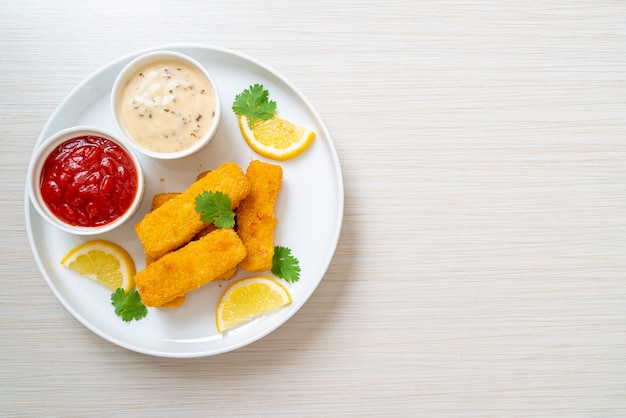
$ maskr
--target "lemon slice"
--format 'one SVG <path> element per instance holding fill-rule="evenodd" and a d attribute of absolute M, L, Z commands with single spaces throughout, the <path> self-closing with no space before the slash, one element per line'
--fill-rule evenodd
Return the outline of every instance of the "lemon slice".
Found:
<path fill-rule="evenodd" d="M 230 285 L 224 292 L 221 297 L 216 310 L 216 324 L 218 332 L 222 332 L 228 329 L 266 313 L 287 305 L 291 303 L 291 298 L 286 288 L 276 281 L 270 278 L 262 276 L 254 276 L 241 279 Z"/>
<path fill-rule="evenodd" d="M 266 157 L 278 160 L 285 160 L 293 158 L 304 152 L 311 144 L 316 136 L 315 132 L 296 125 L 286 120 L 276 116 L 267 120 L 258 119 L 254 121 L 251 130 L 247 116 L 241 115 L 239 118 L 239 126 L 243 136 L 250 147 L 258 153 Z"/>
<path fill-rule="evenodd" d="M 61 261 L 61 264 L 102 284 L 112 290 L 119 288 L 123 288 L 126 292 L 135 287 L 134 278 L 136 271 L 134 262 L 128 252 L 118 245 L 109 241 L 101 240 L 92 240 L 79 245 L 74 248 L 65 255 Z"/>

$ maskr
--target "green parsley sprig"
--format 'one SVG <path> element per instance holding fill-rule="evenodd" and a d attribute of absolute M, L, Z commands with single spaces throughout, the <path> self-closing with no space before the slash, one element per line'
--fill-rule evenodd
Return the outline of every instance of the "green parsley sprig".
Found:
<path fill-rule="evenodd" d="M 254 120 L 259 119 L 265 120 L 270 119 L 274 116 L 276 108 L 276 102 L 269 100 L 269 92 L 262 87 L 259 83 L 251 86 L 235 97 L 232 107 L 234 113 L 241 116 L 247 116 L 250 128 L 252 129 L 252 124 Z"/>
<path fill-rule="evenodd" d="M 279 246 L 274 247 L 274 254 L 272 260 L 272 265 L 271 272 L 276 276 L 290 282 L 297 282 L 300 277 L 300 268 L 298 259 L 291 254 L 290 248 Z"/>
<path fill-rule="evenodd" d="M 136 289 L 131 289 L 128 293 L 122 288 L 118 288 L 111 296 L 111 302 L 115 309 L 115 314 L 121 317 L 123 321 L 128 322 L 134 319 L 139 320 L 145 317 L 148 313 L 147 308 L 142 302 L 139 294 Z"/>
<path fill-rule="evenodd" d="M 235 214 L 231 209 L 231 200 L 227 195 L 219 191 L 215 192 L 209 191 L 205 191 L 195 198 L 196 210 L 200 215 L 200 219 L 208 224 L 214 223 L 217 228 L 232 228 L 235 224 Z"/>

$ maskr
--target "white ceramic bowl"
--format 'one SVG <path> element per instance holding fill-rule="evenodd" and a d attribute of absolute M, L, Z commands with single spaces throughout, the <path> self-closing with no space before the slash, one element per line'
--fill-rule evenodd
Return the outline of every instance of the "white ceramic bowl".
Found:
<path fill-rule="evenodd" d="M 135 153 L 121 141 L 117 139 L 111 134 L 99 128 L 84 126 L 77 126 L 60 131 L 47 138 L 35 151 L 28 169 L 28 190 L 31 202 L 39 214 L 48 222 L 59 229 L 69 233 L 80 235 L 91 235 L 103 233 L 114 229 L 121 225 L 135 213 L 141 202 L 144 191 L 144 178 L 140 162 Z M 56 149 L 68 141 L 85 136 L 91 136 L 103 138 L 117 145 L 127 154 L 134 169 L 136 178 L 136 192 L 127 210 L 120 216 L 114 219 L 103 221 L 101 225 L 93 226 L 78 226 L 54 214 L 45 202 L 42 195 L 41 180 L 42 170 L 49 155 Z M 97 172 L 97 165 L 89 164 L 90 169 L 96 167 Z M 97 194 L 103 196 L 101 188 Z M 116 171 L 114 177 L 119 176 L 119 171 Z M 111 199 L 104 200 L 110 204 Z M 111 164 L 109 159 L 105 164 Z M 101 182 L 99 187 L 104 186 Z"/>
<path fill-rule="evenodd" d="M 139 56 L 124 67 L 114 82 L 111 95 L 111 107 L 117 129 L 138 152 L 157 159 L 174 159 L 188 156 L 202 150 L 213 138 L 218 128 L 221 116 L 219 93 L 212 77 L 202 65 L 192 58 L 176 52 L 166 51 L 156 51 Z M 203 97 L 197 94 L 202 88 L 198 89 L 195 83 L 192 88 L 184 81 L 175 84 L 173 80 L 181 74 L 180 68 L 164 70 L 161 64 L 174 61 L 181 64 L 200 77 L 198 82 L 204 84 L 210 91 Z M 189 109 L 182 110 L 184 106 L 198 100 L 210 100 L 210 93 L 213 99 L 212 108 L 196 103 Z M 138 79 L 142 79 L 142 85 L 137 89 L 129 84 Z M 177 141 L 184 141 L 185 145 L 176 145 L 179 149 L 173 149 L 173 144 Z M 200 130 L 196 135 L 190 131 L 195 126 Z M 126 88 L 131 89 L 124 98 Z"/>

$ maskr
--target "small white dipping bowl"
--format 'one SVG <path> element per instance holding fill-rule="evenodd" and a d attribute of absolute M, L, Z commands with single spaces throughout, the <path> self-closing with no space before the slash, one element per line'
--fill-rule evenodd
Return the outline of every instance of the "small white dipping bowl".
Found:
<path fill-rule="evenodd" d="M 99 128 L 84 126 L 78 126 L 59 131 L 48 138 L 36 149 L 30 163 L 27 176 L 28 180 L 27 186 L 31 202 L 37 211 L 47 222 L 61 230 L 75 235 L 94 235 L 110 231 L 118 227 L 128 220 L 136 211 L 142 200 L 144 192 L 144 177 L 139 160 L 134 152 L 121 141 L 117 139 L 111 134 Z M 118 217 L 100 225 L 94 226 L 77 226 L 55 215 L 44 201 L 41 188 L 41 178 L 45 163 L 52 152 L 68 141 L 85 136 L 100 137 L 112 142 L 121 148 L 129 158 L 134 168 L 136 179 L 136 192 L 128 209 Z M 110 159 L 104 163 L 110 165 Z M 92 163 L 89 167 L 95 167 Z"/>
<path fill-rule="evenodd" d="M 138 152 L 150 157 L 160 159 L 175 159 L 191 155 L 203 149 L 213 138 L 218 128 L 221 116 L 220 100 L 216 86 L 211 76 L 202 65 L 190 57 L 176 52 L 166 51 L 158 51 L 142 55 L 128 63 L 122 70 L 114 82 L 111 95 L 111 108 L 117 128 L 131 146 Z M 198 77 L 197 82 L 203 85 L 190 82 L 183 75 L 186 70 Z M 171 62 L 182 64 L 178 68 L 163 65 Z M 213 103 L 208 106 L 203 101 Z"/>

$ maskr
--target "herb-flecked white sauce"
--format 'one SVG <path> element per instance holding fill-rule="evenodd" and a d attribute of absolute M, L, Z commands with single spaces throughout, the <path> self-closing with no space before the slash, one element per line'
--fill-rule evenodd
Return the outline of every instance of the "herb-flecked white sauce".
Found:
<path fill-rule="evenodd" d="M 191 147 L 206 133 L 214 122 L 215 110 L 215 101 L 214 94 L 208 82 L 202 73 L 196 69 L 176 61 L 167 61 L 147 66 L 138 71 L 127 83 L 122 93 L 121 104 L 121 122 L 128 135 L 145 148 L 158 152 L 177 152 Z"/>

